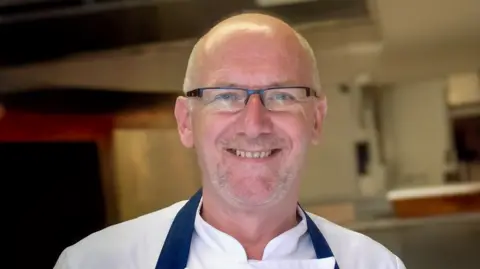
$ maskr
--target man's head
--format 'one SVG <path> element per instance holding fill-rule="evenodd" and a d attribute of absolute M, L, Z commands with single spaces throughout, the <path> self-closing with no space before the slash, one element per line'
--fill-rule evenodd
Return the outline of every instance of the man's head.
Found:
<path fill-rule="evenodd" d="M 304 161 L 308 145 L 318 139 L 326 109 L 326 101 L 322 96 L 314 55 L 307 42 L 287 24 L 274 17 L 258 14 L 241 14 L 222 21 L 209 31 L 196 45 L 191 54 L 184 83 L 184 91 L 188 97 L 178 97 L 175 110 L 181 141 L 186 147 L 195 147 L 202 172 L 204 192 L 215 196 L 223 202 L 239 207 L 249 208 L 272 205 L 286 199 L 297 199 L 300 171 Z"/>

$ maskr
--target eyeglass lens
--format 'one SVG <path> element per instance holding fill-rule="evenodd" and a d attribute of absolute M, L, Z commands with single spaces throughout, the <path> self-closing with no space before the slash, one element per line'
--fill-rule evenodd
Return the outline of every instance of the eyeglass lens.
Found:
<path fill-rule="evenodd" d="M 202 95 L 202 99 L 205 104 L 219 109 L 234 110 L 242 109 L 253 95 L 258 94 L 264 106 L 270 110 L 280 110 L 297 103 L 305 101 L 308 97 L 306 88 L 275 88 L 263 90 L 253 91 L 242 89 L 232 89 L 228 88 L 224 89 L 216 89 L 203 89 Z"/>

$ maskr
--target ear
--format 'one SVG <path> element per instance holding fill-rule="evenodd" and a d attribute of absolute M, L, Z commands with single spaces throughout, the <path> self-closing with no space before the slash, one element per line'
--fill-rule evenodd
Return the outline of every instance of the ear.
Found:
<path fill-rule="evenodd" d="M 316 101 L 315 99 L 314 112 L 314 122 L 312 132 L 313 130 L 312 139 L 312 143 L 316 146 L 319 142 L 320 138 L 323 127 L 323 123 L 326 116 L 327 110 L 327 99 L 325 95 L 321 95 Z"/>
<path fill-rule="evenodd" d="M 189 100 L 185 97 L 181 96 L 177 98 L 174 112 L 177 123 L 177 126 L 181 141 L 184 146 L 188 148 L 192 148 L 194 143 L 193 140 L 192 124 L 191 113 L 189 104 Z"/>

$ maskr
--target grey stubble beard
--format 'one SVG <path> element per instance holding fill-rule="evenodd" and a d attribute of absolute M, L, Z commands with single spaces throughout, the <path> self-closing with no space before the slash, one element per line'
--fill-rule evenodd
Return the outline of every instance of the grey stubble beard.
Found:
<path fill-rule="evenodd" d="M 211 175 L 211 182 L 215 189 L 216 188 L 219 193 L 226 201 L 235 207 L 241 207 L 246 205 L 246 203 L 242 198 L 238 197 L 234 194 L 230 184 L 231 171 L 228 170 L 230 169 L 220 162 L 216 167 L 216 171 Z M 272 176 L 276 177 L 272 180 L 275 182 L 273 186 L 274 189 L 272 195 L 266 200 L 254 206 L 263 206 L 277 202 L 287 195 L 291 189 L 299 172 L 292 168 L 294 167 L 284 167 L 277 173 Z"/>

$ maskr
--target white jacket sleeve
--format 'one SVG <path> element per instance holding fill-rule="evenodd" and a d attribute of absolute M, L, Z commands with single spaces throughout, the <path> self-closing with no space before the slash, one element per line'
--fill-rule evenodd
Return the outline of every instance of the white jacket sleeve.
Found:
<path fill-rule="evenodd" d="M 53 269 L 73 269 L 69 264 L 68 256 L 67 251 L 68 253 L 68 248 L 64 250 L 63 250 L 58 259 Z"/>
<path fill-rule="evenodd" d="M 397 265 L 396 268 L 399 269 L 406 269 L 406 268 L 403 262 L 397 257 L 396 256 L 396 261 Z"/>

